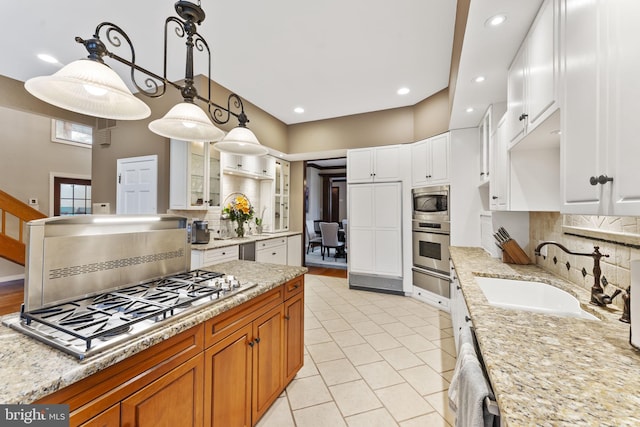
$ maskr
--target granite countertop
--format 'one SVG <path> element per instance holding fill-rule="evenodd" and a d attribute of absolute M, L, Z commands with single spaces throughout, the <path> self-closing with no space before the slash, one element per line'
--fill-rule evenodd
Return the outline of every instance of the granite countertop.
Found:
<path fill-rule="evenodd" d="M 629 345 L 629 325 L 618 321 L 622 311 L 615 308 L 600 308 L 589 304 L 589 292 L 535 266 L 506 264 L 488 254 L 481 248 L 451 247 L 451 256 L 469 312 L 491 383 L 500 408 L 503 426 L 640 426 L 640 353 Z M 579 299 L 583 309 L 597 316 L 601 321 L 563 317 L 492 307 L 475 281 L 475 276 L 484 276 L 543 281 L 568 291 Z"/>
<path fill-rule="evenodd" d="M 0 369 L 2 380 L 0 384 L 0 404 L 23 404 L 30 403 L 106 368 L 222 313 L 307 272 L 306 267 L 296 267 L 247 261 L 231 261 L 204 268 L 234 275 L 242 281 L 256 282 L 256 286 L 219 302 L 201 306 L 195 311 L 169 319 L 159 327 L 138 338 L 80 362 L 76 358 L 0 324 Z M 19 317 L 17 313 L 2 317 L 2 320 Z"/>
<path fill-rule="evenodd" d="M 232 246 L 252 242 L 273 239 L 275 238 L 292 236 L 302 234 L 300 231 L 286 231 L 288 232 L 269 233 L 265 233 L 258 235 L 249 235 L 241 238 L 219 239 L 211 239 L 209 243 L 205 244 L 191 244 L 191 250 L 206 250 Z"/>

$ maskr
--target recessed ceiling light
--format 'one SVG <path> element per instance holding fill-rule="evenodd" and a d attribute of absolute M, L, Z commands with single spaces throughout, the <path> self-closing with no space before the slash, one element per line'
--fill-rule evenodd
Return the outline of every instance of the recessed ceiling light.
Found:
<path fill-rule="evenodd" d="M 304 113 L 304 108 L 300 107 L 296 107 L 295 109 L 294 107 L 294 112 L 300 114 Z"/>
<path fill-rule="evenodd" d="M 467 114 L 468 113 L 472 113 L 474 110 L 474 108 L 470 107 L 466 109 Z"/>
<path fill-rule="evenodd" d="M 50 55 L 46 54 L 38 54 L 37 57 L 41 60 L 45 62 L 55 64 L 59 62 L 56 58 Z"/>
<path fill-rule="evenodd" d="M 492 27 L 498 26 L 504 23 L 507 19 L 506 15 L 502 14 L 498 14 L 491 17 L 485 21 L 485 26 L 489 26 Z"/>
<path fill-rule="evenodd" d="M 398 95 L 405 95 L 409 93 L 410 91 L 410 89 L 406 87 L 403 87 L 397 90 L 397 92 Z"/>
<path fill-rule="evenodd" d="M 480 83 L 485 81 L 485 77 L 483 76 L 478 76 L 474 78 L 473 81 L 477 83 Z"/>

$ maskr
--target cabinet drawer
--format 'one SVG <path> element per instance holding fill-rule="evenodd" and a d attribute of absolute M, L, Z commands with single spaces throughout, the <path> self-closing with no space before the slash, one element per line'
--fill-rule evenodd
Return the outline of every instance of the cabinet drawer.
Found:
<path fill-rule="evenodd" d="M 207 321 L 205 325 L 205 347 L 209 347 L 230 334 L 247 323 L 251 322 L 271 309 L 283 303 L 284 299 L 284 286 L 280 286 L 248 301 Z"/>
<path fill-rule="evenodd" d="M 303 292 L 304 288 L 304 276 L 301 276 L 292 280 L 291 280 L 284 284 L 284 291 L 285 289 L 284 299 L 286 300 L 295 295 Z"/>
<path fill-rule="evenodd" d="M 256 242 L 256 250 L 258 251 L 262 249 L 269 249 L 283 245 L 286 247 L 287 241 L 287 237 L 282 237 L 284 238 L 277 238 L 260 241 Z"/>
<path fill-rule="evenodd" d="M 239 245 L 225 247 L 221 248 L 206 250 L 203 258 L 204 266 L 239 259 Z"/>

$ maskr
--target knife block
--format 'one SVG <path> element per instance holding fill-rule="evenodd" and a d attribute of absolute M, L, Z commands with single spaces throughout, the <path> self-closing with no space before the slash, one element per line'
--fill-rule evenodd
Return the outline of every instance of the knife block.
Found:
<path fill-rule="evenodd" d="M 503 254 L 503 262 L 513 264 L 525 265 L 532 263 L 529 257 L 526 253 L 519 245 L 515 240 L 512 239 L 502 244 Z"/>

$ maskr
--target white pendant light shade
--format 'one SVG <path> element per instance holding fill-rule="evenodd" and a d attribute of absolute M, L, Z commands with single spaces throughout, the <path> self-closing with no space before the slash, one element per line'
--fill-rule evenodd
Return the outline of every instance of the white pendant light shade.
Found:
<path fill-rule="evenodd" d="M 148 126 L 151 131 L 159 135 L 170 138 L 188 141 L 207 142 L 220 140 L 224 136 L 224 132 L 213 125 L 205 112 L 201 108 L 194 104 L 189 102 L 183 102 L 171 108 L 163 118 L 152 121 Z"/>
<path fill-rule="evenodd" d="M 234 154 L 261 156 L 267 154 L 268 149 L 259 143 L 254 133 L 248 128 L 239 126 L 233 129 L 220 141 L 213 145 L 214 148 L 222 152 L 226 152 Z"/>
<path fill-rule="evenodd" d="M 92 60 L 84 59 L 72 62 L 50 76 L 41 76 L 30 79 L 25 82 L 25 89 L 36 97 L 48 103 L 64 109 L 91 116 L 119 120 L 136 120 L 143 119 L 149 116 L 151 112 L 150 108 L 143 102 L 132 94 L 117 73 L 105 64 Z"/>

